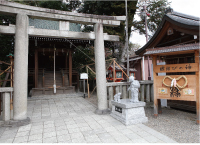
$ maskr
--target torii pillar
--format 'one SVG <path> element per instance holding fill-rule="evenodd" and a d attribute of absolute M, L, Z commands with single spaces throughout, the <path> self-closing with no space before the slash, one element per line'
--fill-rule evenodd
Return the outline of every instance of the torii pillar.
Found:
<path fill-rule="evenodd" d="M 15 56 L 14 63 L 14 90 L 13 109 L 13 119 L 16 120 L 23 120 L 27 119 L 27 91 L 28 67 L 28 16 L 24 14 L 18 13 L 16 17 L 16 24 L 15 37 L 15 41 L 14 58 Z"/>
<path fill-rule="evenodd" d="M 103 29 L 103 25 L 100 21 L 100 23 L 96 23 L 94 27 L 95 31 L 95 40 L 94 44 L 95 50 L 95 59 L 96 77 L 97 94 L 98 102 L 98 107 L 96 111 L 94 112 L 97 114 L 105 114 L 109 112 L 108 109 L 107 97 L 106 84 L 106 76 L 105 59 L 104 41 Z"/>

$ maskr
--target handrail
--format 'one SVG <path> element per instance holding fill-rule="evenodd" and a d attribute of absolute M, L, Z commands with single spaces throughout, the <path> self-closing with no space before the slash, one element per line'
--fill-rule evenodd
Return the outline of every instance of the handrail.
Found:
<path fill-rule="evenodd" d="M 11 66 L 11 64 L 3 61 L 0 61 L 0 65 L 1 64 L 3 63 Z"/>
<path fill-rule="evenodd" d="M 11 72 L 7 72 L 7 69 L 8 71 L 11 67 L 10 65 L 6 70 L 1 73 L 0 76 L 6 72 L 8 73 L 12 73 Z"/>

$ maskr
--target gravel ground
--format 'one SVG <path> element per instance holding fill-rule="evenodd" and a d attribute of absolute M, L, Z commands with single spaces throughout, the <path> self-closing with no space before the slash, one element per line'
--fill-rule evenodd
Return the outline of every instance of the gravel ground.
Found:
<path fill-rule="evenodd" d="M 152 104 L 147 104 L 146 108 L 145 106 L 145 111 L 147 118 L 148 116 L 148 121 L 145 125 L 169 137 L 180 143 L 200 143 L 200 125 L 197 125 L 195 120 L 196 118 L 196 114 L 194 113 L 177 110 L 169 108 L 162 108 L 162 114 L 158 114 L 160 115 L 156 118 L 154 118 L 153 113 L 153 109 Z M 89 101 L 95 105 L 97 105 L 97 99 L 96 95 L 92 95 L 90 98 L 85 98 Z"/>

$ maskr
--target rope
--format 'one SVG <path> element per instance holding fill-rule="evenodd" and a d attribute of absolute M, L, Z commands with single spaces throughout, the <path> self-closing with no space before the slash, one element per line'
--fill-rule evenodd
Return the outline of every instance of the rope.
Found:
<path fill-rule="evenodd" d="M 186 83 L 182 86 L 180 86 L 177 82 L 176 85 L 179 89 L 182 89 L 186 87 L 188 82 L 186 77 L 183 75 L 181 77 L 180 75 L 177 79 L 176 77 L 176 81 L 181 80 L 179 79 L 184 78 L 185 82 Z M 170 78 L 168 79 L 173 80 L 173 78 L 169 76 L 165 76 L 163 79 L 162 84 L 163 82 L 163 86 L 164 85 L 167 87 L 171 87 L 171 85 L 168 85 L 164 82 L 166 78 Z"/>

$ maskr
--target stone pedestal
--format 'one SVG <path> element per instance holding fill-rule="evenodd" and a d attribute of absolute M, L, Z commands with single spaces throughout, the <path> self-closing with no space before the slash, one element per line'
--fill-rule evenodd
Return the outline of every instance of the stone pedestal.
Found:
<path fill-rule="evenodd" d="M 135 124 L 144 123 L 148 121 L 148 119 L 145 114 L 144 107 L 146 104 L 145 102 L 141 102 L 135 103 L 130 102 L 130 99 L 121 99 L 120 102 L 111 101 L 112 105 L 112 111 L 110 115 L 124 124 L 127 125 Z"/>
<path fill-rule="evenodd" d="M 3 121 L 9 121 L 10 119 L 10 93 L 6 92 L 2 93 L 3 95 Z"/>

